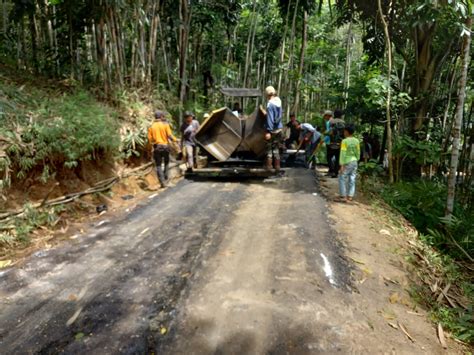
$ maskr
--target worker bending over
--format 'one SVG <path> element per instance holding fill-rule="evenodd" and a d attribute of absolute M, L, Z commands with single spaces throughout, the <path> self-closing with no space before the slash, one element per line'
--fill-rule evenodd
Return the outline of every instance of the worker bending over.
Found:
<path fill-rule="evenodd" d="M 300 133 L 299 140 L 299 145 L 305 147 L 305 154 L 306 158 L 305 160 L 308 167 L 311 164 L 313 159 L 313 154 L 321 139 L 321 133 L 309 123 L 301 123 L 297 122 L 296 127 Z"/>
<path fill-rule="evenodd" d="M 169 145 L 170 141 L 177 142 L 177 140 L 172 133 L 170 125 L 165 120 L 165 114 L 161 111 L 155 111 L 155 119 L 148 131 L 148 138 L 149 142 L 152 146 L 153 157 L 155 161 L 157 174 L 161 187 L 168 187 L 168 180 L 170 149 Z M 162 168 L 162 163 L 164 163 L 164 172 Z"/>

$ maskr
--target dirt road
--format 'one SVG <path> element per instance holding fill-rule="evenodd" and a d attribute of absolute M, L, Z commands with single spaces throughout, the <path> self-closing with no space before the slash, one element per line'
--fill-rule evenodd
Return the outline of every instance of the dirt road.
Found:
<path fill-rule="evenodd" d="M 344 257 L 344 250 L 339 243 L 328 219 L 326 201 L 319 195 L 313 173 L 302 169 L 288 171 L 286 177 L 275 181 L 252 183 L 181 182 L 153 199 L 149 199 L 121 218 L 107 220 L 90 227 L 87 235 L 50 251 L 37 253 L 21 266 L 2 273 L 0 277 L 0 347 L 3 353 L 14 354 L 37 353 L 177 353 L 181 354 L 346 353 L 438 353 L 441 349 L 430 339 L 415 343 L 407 342 L 403 336 L 388 338 L 385 332 L 374 330 L 363 309 L 353 296 L 357 291 L 351 281 L 351 266 Z"/>

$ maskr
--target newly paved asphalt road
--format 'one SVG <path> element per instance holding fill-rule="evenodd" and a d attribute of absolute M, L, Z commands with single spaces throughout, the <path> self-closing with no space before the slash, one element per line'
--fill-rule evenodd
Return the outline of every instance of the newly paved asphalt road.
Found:
<path fill-rule="evenodd" d="M 364 348 L 353 342 L 350 333 L 358 327 L 357 315 L 346 306 L 350 303 L 349 271 L 326 215 L 326 201 L 318 194 L 314 173 L 304 169 L 289 169 L 285 178 L 255 182 L 183 181 L 154 198 L 144 201 L 130 213 L 89 228 L 86 236 L 66 243 L 56 249 L 37 253 L 22 265 L 2 273 L 0 277 L 0 349 L 6 354 L 45 353 L 197 353 L 287 353 L 356 351 Z"/>

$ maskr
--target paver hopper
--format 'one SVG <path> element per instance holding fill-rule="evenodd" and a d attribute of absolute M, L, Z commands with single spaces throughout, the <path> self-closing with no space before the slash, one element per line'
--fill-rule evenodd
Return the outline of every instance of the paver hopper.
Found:
<path fill-rule="evenodd" d="M 237 116 L 227 108 L 223 108 L 213 111 L 208 119 L 203 122 L 195 137 L 196 142 L 208 153 L 208 167 L 194 170 L 192 175 L 223 176 L 269 176 L 275 174 L 273 170 L 268 171 L 262 168 L 266 149 L 266 143 L 264 139 L 266 114 L 265 110 L 260 106 L 249 116 Z M 228 88 L 220 90 L 227 96 L 240 97 L 261 97 L 261 92 L 257 89 L 234 89 Z"/>
<path fill-rule="evenodd" d="M 227 108 L 222 108 L 215 111 L 204 121 L 196 135 L 195 139 L 209 154 L 219 161 L 226 161 L 236 150 L 242 141 L 242 121 Z"/>

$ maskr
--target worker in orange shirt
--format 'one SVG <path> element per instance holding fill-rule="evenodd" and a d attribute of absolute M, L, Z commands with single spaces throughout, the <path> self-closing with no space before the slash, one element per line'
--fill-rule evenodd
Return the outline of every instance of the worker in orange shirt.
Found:
<path fill-rule="evenodd" d="M 161 111 L 155 111 L 155 119 L 148 131 L 148 138 L 149 142 L 152 146 L 153 157 L 155 161 L 157 174 L 160 183 L 163 188 L 168 186 L 168 175 L 170 155 L 170 149 L 169 145 L 170 141 L 177 142 L 177 141 L 172 132 L 169 123 L 165 121 L 165 114 Z M 162 165 L 164 162 L 164 170 L 163 172 Z"/>

